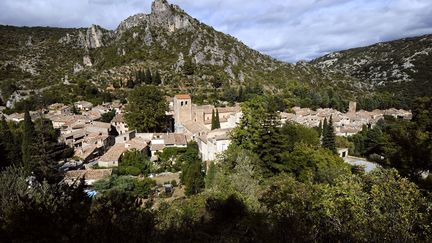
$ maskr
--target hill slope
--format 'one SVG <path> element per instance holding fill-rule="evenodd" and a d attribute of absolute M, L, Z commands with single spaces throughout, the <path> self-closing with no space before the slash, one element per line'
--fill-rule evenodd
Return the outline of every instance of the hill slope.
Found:
<path fill-rule="evenodd" d="M 283 82 L 288 79 L 301 81 L 316 82 L 326 78 L 318 68 L 305 64 L 299 66 L 283 63 L 249 48 L 238 40 L 215 30 L 188 15 L 176 5 L 170 5 L 164 0 L 156 0 L 152 5 L 152 12 L 148 14 L 138 14 L 123 21 L 115 31 L 106 30 L 95 25 L 87 29 L 31 28 L 0 26 L 0 49 L 4 54 L 0 60 L 1 70 L 0 77 L 2 81 L 10 79 L 27 88 L 42 87 L 59 82 L 67 77 L 73 81 L 75 76 L 85 73 L 94 82 L 98 82 L 102 86 L 117 80 L 124 82 L 139 69 L 148 68 L 161 71 L 165 83 L 178 85 L 180 81 L 186 79 L 206 85 L 211 79 L 220 79 L 225 82 L 236 83 L 255 81 L 273 84 L 277 81 Z"/>
<path fill-rule="evenodd" d="M 330 54 L 312 61 L 312 64 L 324 70 L 336 73 L 340 73 L 354 77 L 367 89 L 378 90 L 393 92 L 406 96 L 415 96 L 432 95 L 432 34 L 418 37 L 409 38 L 388 42 L 375 44 L 371 46 L 343 51 Z"/>

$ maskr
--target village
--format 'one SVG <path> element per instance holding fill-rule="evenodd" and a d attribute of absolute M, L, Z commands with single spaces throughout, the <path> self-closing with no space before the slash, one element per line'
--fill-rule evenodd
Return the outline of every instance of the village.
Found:
<path fill-rule="evenodd" d="M 125 120 L 125 105 L 118 101 L 95 106 L 91 103 L 86 101 L 79 101 L 72 105 L 58 104 L 51 104 L 46 111 L 31 112 L 32 119 L 36 119 L 42 116 L 51 121 L 54 128 L 60 131 L 60 141 L 74 149 L 74 158 L 61 164 L 60 169 L 66 172 L 65 181 L 72 183 L 79 179 L 84 178 L 87 185 L 91 185 L 96 181 L 111 176 L 114 168 L 118 167 L 124 153 L 134 150 L 139 151 L 147 156 L 157 166 L 159 154 L 167 148 L 186 148 L 191 141 L 195 141 L 198 145 L 200 157 L 208 166 L 208 162 L 217 160 L 218 155 L 226 151 L 231 143 L 230 134 L 242 117 L 242 113 L 240 103 L 230 107 L 216 107 L 212 105 L 204 105 L 200 106 L 193 103 L 191 95 L 187 94 L 180 94 L 173 97 L 165 97 L 170 109 L 165 115 L 171 118 L 170 132 L 162 133 L 139 133 L 134 130 L 130 130 Z M 344 113 L 329 108 L 313 110 L 307 108 L 293 107 L 292 113 L 280 112 L 281 123 L 293 122 L 301 124 L 311 128 L 319 126 L 324 120 L 332 118 L 335 131 L 337 136 L 351 136 L 361 131 L 364 126 L 374 127 L 383 116 L 390 116 L 400 119 L 411 119 L 411 112 L 397 109 L 366 111 L 356 111 L 356 102 L 350 102 L 348 112 Z M 176 180 L 175 184 L 180 183 L 178 173 L 164 173 L 160 175 L 152 175 L 162 181 L 164 176 Z M 18 123 L 24 119 L 24 114 L 15 113 L 10 115 L 4 115 L 7 120 Z M 348 150 L 344 148 L 338 148 L 339 155 L 349 163 L 354 164 L 363 162 L 347 160 Z M 220 128 L 212 130 L 212 119 L 215 111 L 218 113 Z M 100 121 L 102 116 L 109 112 L 115 112 L 114 116 L 110 123 Z M 171 182 L 168 187 L 164 185 L 158 185 L 171 192 L 172 188 Z M 371 166 L 366 162 L 366 166 Z"/>

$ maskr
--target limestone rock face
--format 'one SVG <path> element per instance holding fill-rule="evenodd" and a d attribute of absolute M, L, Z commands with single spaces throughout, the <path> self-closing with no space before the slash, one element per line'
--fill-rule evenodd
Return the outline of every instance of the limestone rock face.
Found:
<path fill-rule="evenodd" d="M 83 57 L 83 62 L 84 66 L 88 67 L 92 67 L 93 66 L 90 56 L 87 55 Z"/>
<path fill-rule="evenodd" d="M 129 29 L 134 27 L 141 26 L 146 29 L 150 27 L 155 27 L 162 28 L 170 32 L 174 32 L 181 29 L 192 27 L 192 23 L 194 22 L 193 18 L 186 14 L 181 8 L 176 5 L 169 4 L 166 0 L 155 0 L 152 4 L 152 9 L 150 14 L 139 14 L 132 16 L 121 22 L 121 23 L 117 29 L 117 34 L 120 35 Z M 148 33 L 145 38 L 148 40 Z"/>
<path fill-rule="evenodd" d="M 88 30 L 87 28 L 86 39 L 86 47 L 90 49 L 98 48 L 103 46 L 102 37 L 103 39 L 103 34 L 101 30 L 98 26 L 94 25 L 92 25 Z"/>

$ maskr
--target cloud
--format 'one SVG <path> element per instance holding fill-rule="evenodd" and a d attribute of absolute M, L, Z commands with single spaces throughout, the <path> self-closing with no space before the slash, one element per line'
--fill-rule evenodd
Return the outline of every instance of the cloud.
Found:
<path fill-rule="evenodd" d="M 309 60 L 331 52 L 406 37 L 432 33 L 432 1 L 428 0 L 299 0 L 248 0 L 171 0 L 171 2 L 177 4 L 194 17 L 218 30 L 229 34 L 239 39 L 251 47 L 279 59 L 291 62 L 295 62 L 299 60 Z M 14 25 L 72 27 L 87 27 L 94 23 L 110 29 L 115 29 L 122 20 L 131 15 L 141 12 L 150 12 L 151 0 L 70 0 L 66 1 L 50 0 L 1 0 L 0 5 L 0 23 Z"/>

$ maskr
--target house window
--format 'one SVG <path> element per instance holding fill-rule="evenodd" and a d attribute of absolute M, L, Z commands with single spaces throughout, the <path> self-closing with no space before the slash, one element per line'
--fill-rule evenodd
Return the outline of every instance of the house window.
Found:
<path fill-rule="evenodd" d="M 185 105 L 184 104 L 183 100 L 181 103 L 181 106 Z"/>
<path fill-rule="evenodd" d="M 189 104 L 187 103 L 189 102 L 185 101 L 185 105 Z"/>

